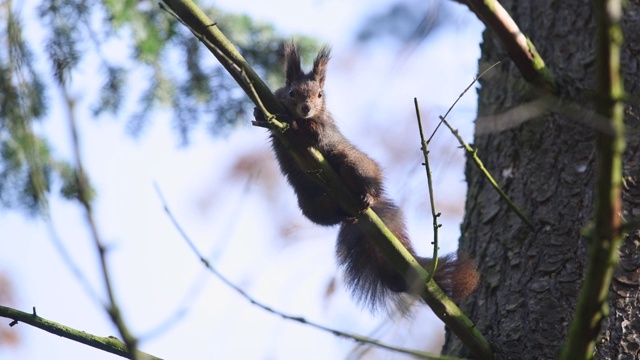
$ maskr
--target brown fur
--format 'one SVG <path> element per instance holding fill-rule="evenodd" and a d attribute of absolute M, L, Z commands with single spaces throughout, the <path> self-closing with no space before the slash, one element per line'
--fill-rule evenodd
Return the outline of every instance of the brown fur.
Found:
<path fill-rule="evenodd" d="M 326 106 L 325 94 L 323 89 L 330 52 L 328 47 L 322 48 L 314 62 L 313 69 L 305 74 L 301 68 L 300 55 L 293 43 L 285 45 L 285 85 L 274 93 L 289 113 L 279 116 L 291 125 L 290 131 L 296 132 L 292 146 L 302 149 L 312 146 L 321 151 L 329 163 L 353 193 L 358 195 L 363 210 L 371 207 L 412 254 L 416 256 L 407 234 L 403 218 L 399 210 L 393 202 L 384 196 L 382 171 L 376 162 L 354 146 L 341 134 Z M 297 195 L 299 206 L 305 216 L 315 223 L 322 225 L 341 224 L 336 247 L 336 252 L 339 263 L 344 268 L 347 285 L 356 299 L 372 309 L 387 308 L 390 303 L 400 302 L 399 293 L 410 292 L 410 287 L 402 276 L 367 237 L 365 226 L 372 226 L 359 223 L 345 212 L 316 179 L 302 169 L 277 137 L 272 136 L 272 145 L 281 169 Z M 474 262 L 465 256 L 453 257 L 447 256 L 440 259 L 434 279 L 451 298 L 460 299 L 468 295 L 476 288 L 479 278 Z M 419 263 L 430 270 L 431 259 L 416 257 Z M 255 114 L 258 120 L 263 120 L 263 115 L 257 110 Z"/>

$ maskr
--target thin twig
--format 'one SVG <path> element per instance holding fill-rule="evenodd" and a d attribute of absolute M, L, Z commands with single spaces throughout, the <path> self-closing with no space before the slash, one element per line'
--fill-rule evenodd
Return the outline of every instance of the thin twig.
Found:
<path fill-rule="evenodd" d="M 48 231 L 50 240 L 67 267 L 85 290 L 87 294 L 97 302 L 101 304 L 101 299 L 89 281 L 84 275 L 80 268 L 73 259 L 63 242 L 60 238 L 53 222 L 50 209 L 49 202 L 45 193 L 37 190 L 35 192 L 40 211 Z M 28 158 L 32 156 L 33 151 L 28 151 Z"/>
<path fill-rule="evenodd" d="M 154 183 L 154 187 L 166 214 L 180 235 L 200 261 L 212 274 L 233 290 L 252 304 L 266 311 L 285 319 L 295 321 L 342 337 L 349 338 L 361 343 L 365 343 L 396 352 L 412 355 L 427 359 L 456 359 L 449 357 L 444 357 L 440 355 L 397 347 L 386 344 L 377 340 L 335 329 L 307 320 L 305 318 L 284 313 L 269 306 L 255 299 L 250 295 L 218 271 L 202 254 L 172 213 L 162 192 L 157 183 Z"/>
<path fill-rule="evenodd" d="M 106 257 L 107 250 L 102 241 L 94 219 L 91 201 L 91 192 L 90 183 L 83 166 L 81 156 L 77 130 L 75 121 L 74 104 L 63 83 L 60 86 L 67 103 L 68 118 L 76 167 L 75 171 L 78 190 L 78 198 L 85 210 L 85 215 L 87 223 L 89 227 L 94 244 L 99 256 L 102 276 L 105 289 L 108 297 L 108 301 L 104 306 L 106 311 L 119 332 L 130 354 L 130 358 L 135 360 L 137 357 L 137 339 L 131 334 L 126 325 L 116 302 Z"/>
<path fill-rule="evenodd" d="M 264 114 L 267 124 L 265 125 L 258 121 L 253 121 L 251 125 L 273 129 L 283 132 L 289 128 L 289 124 L 280 121 L 272 114 L 266 108 L 257 92 L 257 91 L 252 80 L 247 76 L 246 72 L 243 71 L 241 74 L 255 100 L 256 107 Z"/>
<path fill-rule="evenodd" d="M 442 225 L 437 222 L 441 214 L 436 211 L 435 198 L 433 188 L 432 175 L 429 160 L 429 153 L 428 148 L 429 142 L 425 140 L 421 116 L 417 98 L 414 98 L 414 103 L 421 141 L 421 148 L 425 161 L 423 164 L 425 167 L 427 177 L 431 209 L 433 220 L 433 246 L 434 246 L 432 258 L 432 267 L 429 274 L 428 281 L 430 281 L 435 273 L 436 269 L 437 269 L 439 245 L 438 240 L 439 229 Z"/>
<path fill-rule="evenodd" d="M 463 91 L 459 96 L 453 103 L 442 117 L 446 119 L 449 114 L 466 93 L 467 93 L 476 82 L 488 72 L 501 63 L 499 61 L 489 67 L 479 75 L 473 79 L 473 80 Z M 442 123 L 442 121 L 440 121 L 432 133 L 426 143 L 430 143 L 432 139 Z"/>
<path fill-rule="evenodd" d="M 181 320 L 195 307 L 192 305 L 198 301 L 206 285 L 203 280 L 207 274 L 204 269 L 203 271 L 195 278 L 187 291 L 182 296 L 181 300 L 173 311 L 148 330 L 138 332 L 138 338 L 140 342 L 145 342 L 157 337 L 177 326 Z"/>
<path fill-rule="evenodd" d="M 49 234 L 49 236 L 56 250 L 65 263 L 68 268 L 84 288 L 86 293 L 94 300 L 98 303 L 102 303 L 100 297 L 95 290 L 80 268 L 73 259 L 57 232 L 53 223 L 48 207 L 44 211 L 44 218 Z"/>
<path fill-rule="evenodd" d="M 477 154 L 477 151 L 467 144 L 459 134 L 458 130 L 454 129 L 443 117 L 440 117 L 441 121 L 449 128 L 452 133 L 474 162 L 477 167 L 498 193 L 500 196 L 524 223 L 525 222 L 533 231 L 537 230 L 535 226 L 526 215 L 509 197 L 502 189 L 485 166 Z"/>
<path fill-rule="evenodd" d="M 486 168 L 481 160 L 477 155 L 476 150 L 469 146 L 459 134 L 457 130 L 452 127 L 446 120 L 446 118 L 458 102 L 478 80 L 482 77 L 489 71 L 500 63 L 499 61 L 488 68 L 475 78 L 473 80 L 463 91 L 450 107 L 444 116 L 440 116 L 440 122 L 427 141 L 427 145 L 430 142 L 441 124 L 444 123 L 449 128 L 451 132 L 461 145 L 469 154 L 478 168 L 484 175 L 490 183 L 508 205 L 517 215 L 523 221 L 535 232 L 535 227 L 533 224 L 524 213 L 508 196 L 502 189 Z"/>

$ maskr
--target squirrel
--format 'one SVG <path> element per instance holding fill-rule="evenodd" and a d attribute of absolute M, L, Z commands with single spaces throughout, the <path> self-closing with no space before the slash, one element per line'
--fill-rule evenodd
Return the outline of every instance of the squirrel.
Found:
<path fill-rule="evenodd" d="M 340 132 L 327 108 L 324 89 L 327 67 L 330 57 L 330 47 L 324 46 L 319 52 L 314 61 L 312 70 L 306 74 L 301 68 L 300 53 L 293 42 L 284 45 L 285 85 L 275 91 L 275 96 L 289 113 L 277 116 L 291 126 L 286 131 L 294 132 L 290 146 L 305 149 L 312 146 L 318 149 L 351 191 L 358 196 L 362 211 L 371 208 L 424 268 L 431 269 L 432 259 L 417 256 L 408 237 L 404 221 L 399 209 L 384 193 L 382 171 L 376 162 L 349 142 Z M 369 306 L 371 310 L 384 309 L 391 303 L 402 304 L 400 293 L 411 293 L 412 287 L 385 257 L 367 236 L 363 226 L 372 226 L 358 223 L 357 219 L 342 209 L 316 178 L 302 169 L 289 151 L 275 135 L 271 134 L 272 146 L 281 170 L 296 193 L 300 209 L 307 218 L 317 224 L 327 226 L 340 224 L 336 247 L 336 255 L 339 263 L 344 270 L 346 283 L 354 298 L 360 303 Z M 463 299 L 476 289 L 479 278 L 474 261 L 465 255 L 439 257 L 434 280 L 448 296 L 455 300 Z M 257 121 L 265 121 L 264 114 L 256 108 L 254 115 Z"/>

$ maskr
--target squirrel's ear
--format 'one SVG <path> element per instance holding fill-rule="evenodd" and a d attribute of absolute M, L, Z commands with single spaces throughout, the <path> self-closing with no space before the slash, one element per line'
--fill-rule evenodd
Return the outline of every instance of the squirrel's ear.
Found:
<path fill-rule="evenodd" d="M 315 79 L 322 88 L 325 82 L 327 65 L 330 59 L 330 54 L 331 48 L 325 45 L 321 49 L 315 59 L 312 71 Z"/>
<path fill-rule="evenodd" d="M 300 77 L 304 75 L 304 74 L 301 68 L 300 56 L 299 52 L 297 48 L 293 42 L 289 42 L 284 44 L 285 77 L 287 86 L 290 86 L 293 81 Z"/>

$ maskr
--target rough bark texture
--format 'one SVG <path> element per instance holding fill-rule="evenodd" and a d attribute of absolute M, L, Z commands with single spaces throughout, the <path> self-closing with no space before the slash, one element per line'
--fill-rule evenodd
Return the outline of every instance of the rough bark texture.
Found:
<path fill-rule="evenodd" d="M 501 132 L 475 136 L 479 155 L 504 189 L 539 228 L 534 233 L 512 212 L 469 161 L 466 176 L 469 187 L 460 248 L 478 261 L 482 279 L 479 290 L 461 305 L 495 349 L 496 359 L 554 359 L 564 342 L 574 311 L 586 264 L 587 244 L 580 234 L 581 229 L 590 221 L 593 213 L 593 190 L 596 170 L 595 143 L 596 131 L 578 119 L 552 113 Z M 561 97 L 590 110 L 595 87 L 594 25 L 591 2 L 584 0 L 503 1 L 504 6 L 537 47 L 557 81 Z M 621 252 L 621 265 L 615 276 L 610 294 L 611 314 L 596 353 L 598 359 L 636 359 L 640 351 L 640 309 L 638 289 L 640 280 L 640 230 L 626 236 Z M 640 218 L 640 108 L 637 104 L 640 91 L 640 8 L 638 1 L 629 1 L 625 11 L 625 39 L 623 69 L 626 93 L 635 96 L 635 105 L 627 107 L 627 147 L 625 159 L 624 219 Z M 482 47 L 481 69 L 500 60 L 499 69 L 480 81 L 478 117 L 498 114 L 538 98 L 527 85 L 494 34 L 485 31 Z M 458 356 L 469 355 L 454 335 L 448 333 L 443 353 Z"/>

